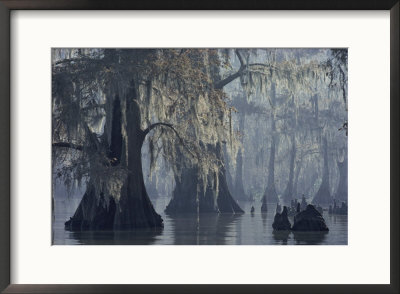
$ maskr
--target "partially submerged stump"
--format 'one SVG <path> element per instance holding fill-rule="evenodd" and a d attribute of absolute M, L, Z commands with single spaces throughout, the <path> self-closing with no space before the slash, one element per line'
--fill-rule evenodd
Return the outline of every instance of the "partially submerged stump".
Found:
<path fill-rule="evenodd" d="M 276 213 L 275 218 L 274 216 L 274 221 L 272 225 L 273 229 L 277 231 L 286 231 L 291 230 L 291 223 L 289 222 L 288 215 L 288 211 L 286 206 L 284 206 L 283 209 L 282 213 Z"/>
<path fill-rule="evenodd" d="M 292 229 L 294 231 L 329 231 L 324 219 L 322 216 L 313 205 L 308 205 L 306 209 L 306 210 L 303 211 L 295 215 L 294 219 L 294 223 Z"/>

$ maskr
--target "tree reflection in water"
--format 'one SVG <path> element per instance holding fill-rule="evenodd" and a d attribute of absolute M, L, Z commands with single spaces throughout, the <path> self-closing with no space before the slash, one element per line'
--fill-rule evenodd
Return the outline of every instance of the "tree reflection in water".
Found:
<path fill-rule="evenodd" d="M 283 245 L 287 245 L 288 243 L 289 236 L 291 232 L 289 231 L 275 231 L 274 229 L 273 234 L 273 236 L 276 243 L 276 244 Z"/>
<path fill-rule="evenodd" d="M 134 231 L 75 231 L 69 232 L 70 236 L 69 235 L 70 239 L 75 240 L 80 244 L 85 245 L 152 245 L 163 232 L 162 228 L 157 229 L 137 229 Z"/>
<path fill-rule="evenodd" d="M 208 214 L 193 215 L 178 215 L 170 216 L 170 223 L 173 233 L 175 245 L 223 245 L 229 243 L 229 241 L 236 237 L 235 223 L 240 219 L 241 215 L 235 214 Z"/>
<path fill-rule="evenodd" d="M 324 215 L 325 219 L 330 230 L 326 233 L 314 232 L 274 232 L 272 226 L 275 211 L 264 213 L 260 212 L 261 203 L 250 202 L 242 204 L 246 214 L 220 214 L 214 213 L 195 215 L 197 214 L 176 215 L 172 216 L 162 213 L 167 201 L 160 197 L 155 201 L 156 211 L 160 212 L 164 220 L 164 228 L 159 230 L 143 229 L 137 229 L 133 231 L 83 231 L 72 232 L 64 230 L 64 222 L 77 206 L 72 204 L 69 211 L 67 204 L 56 201 L 55 224 L 53 228 L 54 245 L 76 245 L 80 244 L 87 245 L 193 245 L 321 245 L 347 245 L 347 215 Z M 254 216 L 249 212 L 253 204 L 255 208 Z"/>
<path fill-rule="evenodd" d="M 300 245 L 318 245 L 324 242 L 324 241 L 326 237 L 329 232 L 324 231 L 320 232 L 299 232 L 295 231 L 297 232 L 292 232 L 294 236 L 295 244 Z"/>

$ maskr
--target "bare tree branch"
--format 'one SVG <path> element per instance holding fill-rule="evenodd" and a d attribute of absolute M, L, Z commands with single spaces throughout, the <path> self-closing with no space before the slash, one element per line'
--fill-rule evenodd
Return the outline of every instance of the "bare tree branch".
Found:
<path fill-rule="evenodd" d="M 149 126 L 147 129 L 143 130 L 143 135 L 146 136 L 150 131 L 159 126 L 164 126 L 172 129 L 176 132 L 177 131 L 173 128 L 172 124 L 165 123 L 159 122 L 157 123 L 155 123 Z"/>
<path fill-rule="evenodd" d="M 237 49 L 236 48 L 235 53 L 239 60 L 241 65 L 238 71 L 235 73 L 229 76 L 224 79 L 219 81 L 214 84 L 214 88 L 217 89 L 222 89 L 223 87 L 242 75 L 244 72 L 246 68 L 246 66 L 242 57 Z"/>
<path fill-rule="evenodd" d="M 175 134 L 184 148 L 194 157 L 197 158 L 197 156 L 193 154 L 191 150 L 188 148 L 183 139 L 179 134 L 177 130 L 174 128 L 172 124 L 159 122 L 151 125 L 142 132 L 143 136 L 145 137 L 150 131 L 159 126 L 167 127 L 171 129 Z"/>
<path fill-rule="evenodd" d="M 81 151 L 83 150 L 83 146 L 74 144 L 73 143 L 63 142 L 54 142 L 56 143 L 52 143 L 53 148 L 54 147 L 69 148 Z"/>

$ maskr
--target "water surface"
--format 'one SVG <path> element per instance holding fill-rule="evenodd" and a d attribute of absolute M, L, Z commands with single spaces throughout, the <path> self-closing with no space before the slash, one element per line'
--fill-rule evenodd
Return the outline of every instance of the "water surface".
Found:
<path fill-rule="evenodd" d="M 79 203 L 79 199 L 55 200 L 55 218 L 53 228 L 53 245 L 76 245 L 80 244 L 91 245 L 158 245 L 162 244 L 169 245 L 299 245 L 347 245 L 347 216 L 337 215 L 329 215 L 325 211 L 323 216 L 330 230 L 329 232 L 273 232 L 272 224 L 276 209 L 271 207 L 268 213 L 260 213 L 261 202 L 241 202 L 240 206 L 247 212 L 241 215 L 221 214 L 209 214 L 169 216 L 165 215 L 164 210 L 169 201 L 168 197 L 160 197 L 152 201 L 156 210 L 162 217 L 164 221 L 164 228 L 157 230 L 113 231 L 94 231 L 72 232 L 64 230 L 64 223 L 74 212 Z M 255 213 L 251 215 L 250 210 L 252 204 L 255 208 Z M 293 219 L 290 220 L 293 225 Z"/>

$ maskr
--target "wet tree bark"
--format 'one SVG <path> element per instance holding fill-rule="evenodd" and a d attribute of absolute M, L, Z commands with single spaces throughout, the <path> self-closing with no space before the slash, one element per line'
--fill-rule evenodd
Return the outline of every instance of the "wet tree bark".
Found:
<path fill-rule="evenodd" d="M 66 229 L 73 230 L 110 230 L 144 228 L 154 228 L 163 226 L 163 221 L 160 215 L 156 213 L 146 191 L 142 169 L 141 149 L 145 138 L 145 134 L 140 128 L 140 124 L 141 120 L 139 107 L 136 101 L 138 95 L 134 81 L 132 81 L 127 90 L 125 97 L 116 97 L 113 106 L 113 114 L 111 126 L 111 132 L 108 156 L 112 165 L 118 165 L 124 168 L 128 171 L 121 190 L 119 199 L 115 199 L 111 197 L 106 198 L 103 192 L 95 192 L 101 191 L 101 187 L 95 187 L 95 183 L 90 179 L 85 193 L 73 217 L 65 223 Z M 103 145 L 106 145 L 107 136 L 102 136 L 103 141 Z M 125 117 L 126 123 L 123 122 Z"/>

